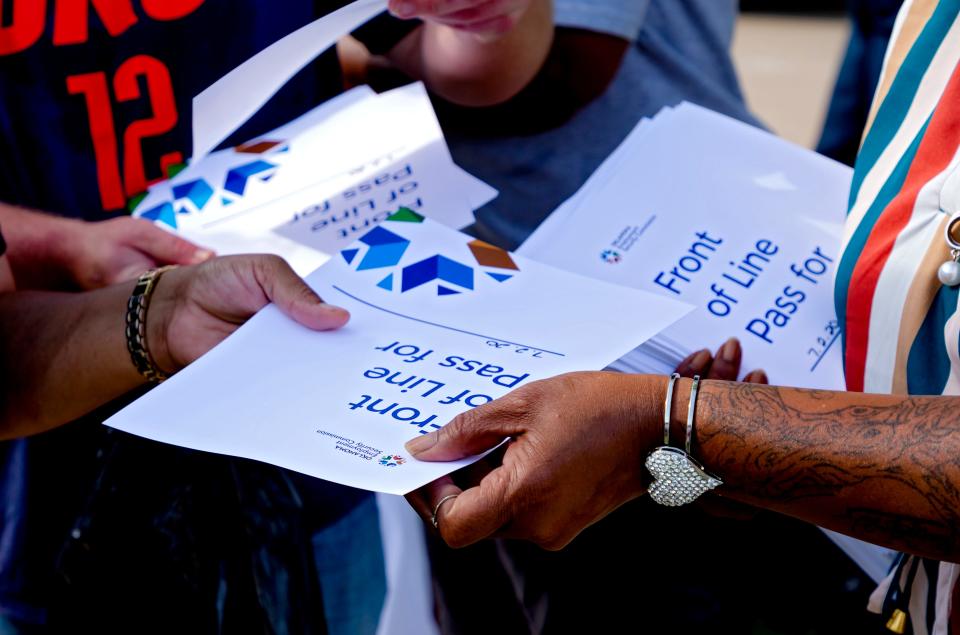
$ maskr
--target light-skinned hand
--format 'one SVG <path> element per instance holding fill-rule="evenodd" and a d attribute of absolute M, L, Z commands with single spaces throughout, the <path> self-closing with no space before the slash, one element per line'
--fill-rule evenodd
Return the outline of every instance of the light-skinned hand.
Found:
<path fill-rule="evenodd" d="M 198 264 L 213 257 L 214 253 L 160 228 L 150 221 L 129 217 L 122 217 L 101 222 L 85 222 L 69 221 L 71 231 L 65 238 L 63 261 L 70 277 L 80 289 L 89 290 L 133 279 L 148 269 L 169 264 L 185 265 Z"/>

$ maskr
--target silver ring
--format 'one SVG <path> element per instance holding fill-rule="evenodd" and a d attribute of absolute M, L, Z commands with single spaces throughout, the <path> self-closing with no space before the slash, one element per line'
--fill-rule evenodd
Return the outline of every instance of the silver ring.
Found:
<path fill-rule="evenodd" d="M 441 507 L 444 503 L 457 497 L 457 493 L 452 495 L 449 495 L 442 497 L 435 507 L 432 516 L 432 523 L 435 529 L 439 530 L 438 521 L 438 514 Z"/>

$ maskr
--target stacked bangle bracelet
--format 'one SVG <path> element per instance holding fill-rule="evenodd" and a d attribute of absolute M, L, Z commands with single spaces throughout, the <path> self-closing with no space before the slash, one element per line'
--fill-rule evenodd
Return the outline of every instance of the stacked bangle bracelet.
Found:
<path fill-rule="evenodd" d="M 668 506 L 679 506 L 693 502 L 704 493 L 722 485 L 722 481 L 716 476 L 710 473 L 691 456 L 691 448 L 697 399 L 700 383 L 700 376 L 693 377 L 686 426 L 685 450 L 670 446 L 670 435 L 671 413 L 675 386 L 680 377 L 677 373 L 671 376 L 667 389 L 664 410 L 664 444 L 651 452 L 644 463 L 653 477 L 653 481 L 649 488 L 650 497 L 656 502 Z"/>

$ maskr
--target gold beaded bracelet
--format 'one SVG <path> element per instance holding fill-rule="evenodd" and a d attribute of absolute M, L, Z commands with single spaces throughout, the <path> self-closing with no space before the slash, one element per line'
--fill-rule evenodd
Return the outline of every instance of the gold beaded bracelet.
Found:
<path fill-rule="evenodd" d="M 146 317 L 151 297 L 162 274 L 176 267 L 171 265 L 149 270 L 140 276 L 128 301 L 125 319 L 126 326 L 125 330 L 127 347 L 134 365 L 138 372 L 150 382 L 160 383 L 169 376 L 159 368 L 150 353 L 147 338 Z"/>

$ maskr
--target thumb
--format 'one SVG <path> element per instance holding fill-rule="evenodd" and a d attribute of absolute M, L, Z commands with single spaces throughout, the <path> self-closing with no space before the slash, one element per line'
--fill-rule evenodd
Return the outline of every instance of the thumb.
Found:
<path fill-rule="evenodd" d="M 136 218 L 138 229 L 133 235 L 133 246 L 159 264 L 176 264 L 185 265 L 198 264 L 214 257 L 214 252 L 196 245 L 170 232 L 160 228 L 148 221 Z"/>
<path fill-rule="evenodd" d="M 429 434 L 412 439 L 405 446 L 414 458 L 423 461 L 451 461 L 477 455 L 497 446 L 508 437 L 521 434 L 523 429 L 508 417 L 502 416 L 496 401 L 492 403 L 460 414 L 444 427 Z"/>
<path fill-rule="evenodd" d="M 255 271 L 260 285 L 268 299 L 275 304 L 286 315 L 302 325 L 314 330 L 333 330 L 341 327 L 348 322 L 350 315 L 345 309 L 325 303 L 292 269 L 286 261 L 278 257 L 264 256 L 257 258 Z"/>

